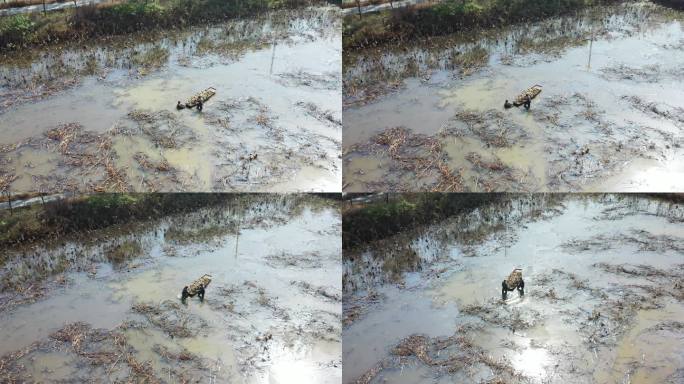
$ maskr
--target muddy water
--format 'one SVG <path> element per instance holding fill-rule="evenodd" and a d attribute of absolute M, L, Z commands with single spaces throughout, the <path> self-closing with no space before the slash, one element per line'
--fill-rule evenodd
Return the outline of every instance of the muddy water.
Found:
<path fill-rule="evenodd" d="M 330 203 L 313 198 L 275 195 L 236 200 L 224 206 L 204 209 L 191 214 L 95 234 L 92 240 L 35 246 L 29 250 L 21 250 L 3 266 L 3 310 L 0 314 L 0 377 L 6 379 L 63 380 L 101 375 L 110 379 L 138 380 L 145 371 L 130 371 L 123 356 L 101 364 L 94 352 L 84 353 L 98 337 L 85 337 L 80 348 L 55 342 L 55 332 L 70 324 L 82 322 L 95 329 L 121 333 L 131 356 L 150 367 L 151 377 L 162 382 L 178 382 L 189 378 L 206 382 L 286 383 L 296 379 L 314 383 L 336 383 L 341 378 L 340 299 L 340 212 Z M 114 265 L 107 261 L 106 249 L 126 241 L 138 241 L 144 252 L 138 257 Z M 213 277 L 203 302 L 191 297 L 184 306 L 178 298 L 181 288 L 207 272 Z M 44 272 L 30 277 L 29 271 L 46 271 L 41 266 L 51 259 L 66 260 L 61 272 Z M 185 357 L 170 361 L 161 351 L 185 351 Z M 147 312 L 136 309 L 143 304 L 158 308 L 159 312 Z M 16 357 L 16 351 L 28 350 L 27 355 Z M 20 294 L 7 285 L 25 288 Z M 180 316 L 178 323 L 169 323 L 175 316 Z M 29 295 L 38 290 L 42 293 L 34 298 Z M 234 233 L 240 225 L 239 237 Z M 17 301 L 29 297 L 23 304 Z"/>
<path fill-rule="evenodd" d="M 332 6 L 295 11 L 276 12 L 250 20 L 241 20 L 204 28 L 141 37 L 112 39 L 84 47 L 69 46 L 22 54 L 20 58 L 6 57 L 0 68 L 2 96 L 0 102 L 2 174 L 16 176 L 9 188 L 17 192 L 40 188 L 89 190 L 98 189 L 112 190 L 265 191 L 272 190 L 311 191 L 337 191 L 341 174 L 341 116 L 340 93 L 341 43 L 338 12 Z M 190 110 L 176 111 L 175 104 L 208 87 L 214 87 L 218 91 L 201 112 Z M 55 150 L 61 140 L 45 138 L 47 132 L 65 123 L 78 123 L 81 135 L 72 140 L 67 150 Z M 74 154 L 101 154 L 102 149 L 84 137 L 85 132 L 107 141 L 107 153 L 94 164 L 73 164 Z M 116 185 L 106 182 L 112 168 L 118 169 L 124 180 Z M 144 153 L 152 163 L 166 162 L 168 167 L 159 168 L 137 160 L 136 154 Z"/>
<path fill-rule="evenodd" d="M 418 47 L 356 54 L 345 68 L 344 146 L 345 150 L 344 184 L 350 192 L 374 189 L 373 179 L 382 174 L 393 188 L 434 188 L 434 184 L 418 181 L 401 171 L 407 167 L 401 150 L 394 154 L 378 142 L 376 134 L 400 125 L 414 133 L 434 136 L 441 144 L 439 155 L 451 171 L 464 176 L 457 190 L 663 191 L 676 191 L 682 188 L 682 125 L 684 113 L 682 71 L 684 60 L 682 14 L 649 4 L 639 3 L 590 10 L 573 16 L 498 30 L 481 31 L 481 37 L 466 35 L 441 38 L 429 50 Z M 543 86 L 542 94 L 534 100 L 530 112 L 523 108 L 503 109 L 504 99 L 512 100 L 523 90 L 535 84 Z M 471 69 L 450 58 L 467 54 L 475 49 L 485 49 L 488 55 L 480 65 Z M 472 161 L 472 154 L 499 166 L 484 168 Z M 392 84 L 391 90 L 372 88 L 377 83 Z"/>
<path fill-rule="evenodd" d="M 517 198 L 477 212 L 392 238 L 379 249 L 371 248 L 345 255 L 343 353 L 345 365 L 343 382 L 353 382 L 366 374 L 370 382 L 471 382 L 491 381 L 547 383 L 576 382 L 638 382 L 647 383 L 676 382 L 684 366 L 681 321 L 684 310 L 681 282 L 684 259 L 683 207 L 654 199 L 610 195 L 538 196 Z M 419 355 L 397 355 L 392 351 L 410 335 L 424 335 L 436 344 L 427 347 L 433 364 L 426 364 Z M 522 268 L 526 295 L 510 292 L 505 301 L 501 300 L 501 281 L 515 268 Z M 390 273 L 392 256 L 401 245 L 408 245 L 421 261 Z M 453 350 L 448 337 L 470 341 Z M 383 368 L 368 376 L 380 363 Z"/>

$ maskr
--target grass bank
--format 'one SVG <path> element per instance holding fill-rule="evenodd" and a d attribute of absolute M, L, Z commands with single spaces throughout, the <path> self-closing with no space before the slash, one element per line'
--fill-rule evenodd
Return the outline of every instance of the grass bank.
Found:
<path fill-rule="evenodd" d="M 15 15 L 0 17 L 0 50 L 14 50 L 32 46 L 46 45 L 64 41 L 80 41 L 95 37 L 115 35 L 164 29 L 177 29 L 193 25 L 198 25 L 256 15 L 274 9 L 291 9 L 325 3 L 323 0 L 149 0 L 130 0 L 114 4 L 89 5 L 61 11 Z"/>
<path fill-rule="evenodd" d="M 30 243 L 42 240 L 59 238 L 72 234 L 86 234 L 91 231 L 131 222 L 157 219 L 169 215 L 195 211 L 204 207 L 215 206 L 236 201 L 250 201 L 254 196 L 258 202 L 261 194 L 239 193 L 100 193 L 63 199 L 17 208 L 0 210 L 0 248 Z M 318 194 L 293 194 L 289 197 L 294 201 L 293 214 L 306 207 L 313 209 L 322 208 L 339 207 L 340 193 L 320 193 Z M 232 228 L 207 228 L 206 232 L 201 234 L 206 238 L 212 238 L 221 231 L 232 231 Z M 120 251 L 127 254 L 135 253 L 129 248 L 124 248 Z M 115 260 L 121 257 L 117 254 L 112 254 Z"/>
<path fill-rule="evenodd" d="M 49 238 L 55 238 L 73 233 L 95 230 L 135 220 L 148 220 L 170 214 L 191 211 L 203 207 L 225 202 L 241 194 L 205 194 L 180 193 L 176 194 L 96 194 L 50 202 L 12 210 L 7 209 L 0 211 L 0 247 L 4 247 Z"/>
<path fill-rule="evenodd" d="M 676 9 L 683 10 L 684 10 L 684 0 L 653 0 L 653 2 L 661 5 Z"/>
<path fill-rule="evenodd" d="M 342 219 L 343 249 L 348 250 L 370 242 L 386 238 L 406 230 L 439 222 L 449 217 L 469 212 L 477 208 L 496 203 L 515 196 L 522 196 L 526 194 L 493 193 L 390 193 L 374 199 L 372 194 L 349 194 L 343 204 Z M 656 200 L 671 204 L 680 205 L 684 203 L 684 193 L 624 193 L 615 195 L 627 199 L 641 199 Z M 350 203 L 352 199 L 363 195 L 372 197 L 366 202 L 358 202 Z M 604 194 L 580 194 L 576 196 L 588 198 L 598 198 Z M 573 194 L 558 193 L 550 195 L 561 197 Z"/>
<path fill-rule="evenodd" d="M 393 194 L 387 195 L 387 199 L 382 201 L 374 201 L 367 204 L 359 204 L 355 207 L 346 202 L 343 214 L 342 234 L 343 240 L 343 249 L 350 249 L 363 244 L 388 237 L 407 229 L 440 221 L 450 216 L 470 211 L 476 208 L 496 202 L 506 198 L 508 194 L 498 193 L 485 194 L 477 193 L 454 194 L 434 193 L 412 193 L 408 194 Z M 353 193 L 350 197 L 354 197 Z"/>
<path fill-rule="evenodd" d="M 379 13 L 346 15 L 344 22 L 343 37 L 343 50 L 353 50 L 379 46 L 392 43 L 397 44 L 411 40 L 455 33 L 478 28 L 488 28 L 521 22 L 537 21 L 545 18 L 567 14 L 586 7 L 623 2 L 627 0 L 445 0 L 436 4 L 424 4 L 388 10 Z"/>

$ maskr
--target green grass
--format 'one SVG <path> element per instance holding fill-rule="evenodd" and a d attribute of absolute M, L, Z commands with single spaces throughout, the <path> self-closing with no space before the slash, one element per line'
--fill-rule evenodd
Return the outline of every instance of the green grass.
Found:
<path fill-rule="evenodd" d="M 31 41 L 36 33 L 36 23 L 27 16 L 23 15 L 14 15 L 0 18 L 0 45 L 9 49 L 13 48 L 25 41 Z"/>
<path fill-rule="evenodd" d="M 459 213 L 501 200 L 507 195 L 503 194 L 460 194 L 417 193 L 413 194 L 403 194 L 390 201 L 374 202 L 358 209 L 350 209 L 343 213 L 343 249 L 350 249 L 370 242 L 388 237 L 404 230 L 431 223 Z"/>
<path fill-rule="evenodd" d="M 50 12 L 46 15 L 39 13 L 24 15 L 0 17 L 0 51 L 14 50 L 29 46 L 53 44 L 60 41 L 83 40 L 99 36 L 116 35 L 164 29 L 175 29 L 193 25 L 203 25 L 212 22 L 251 16 L 274 9 L 302 7 L 323 2 L 319 0 L 170 0 L 166 1 L 152 0 L 130 0 L 115 4 L 87 5 L 72 9 Z"/>
<path fill-rule="evenodd" d="M 362 15 L 349 15 L 345 17 L 343 35 L 343 46 L 345 50 L 363 49 L 393 43 L 398 43 L 410 40 L 450 34 L 478 28 L 487 28 L 520 22 L 534 21 L 549 17 L 565 14 L 590 6 L 621 2 L 625 0 L 445 0 L 433 5 L 421 5 L 384 11 L 380 13 Z"/>
<path fill-rule="evenodd" d="M 34 207 L 15 209 L 11 215 L 8 209 L 0 213 L 0 245 L 4 245 L 24 240 L 26 241 L 43 235 L 45 230 L 43 221 L 41 215 L 42 210 L 35 205 Z"/>
<path fill-rule="evenodd" d="M 392 33 L 391 12 L 381 12 L 379 13 L 366 14 L 361 17 L 354 15 L 350 15 L 345 18 L 343 25 L 343 44 L 345 49 L 350 48 L 364 48 L 373 46 L 382 43 L 386 43 L 402 37 L 401 34 Z"/>
<path fill-rule="evenodd" d="M 201 207 L 218 204 L 237 198 L 238 195 L 181 193 L 173 194 L 110 194 L 102 193 L 61 200 L 18 209 L 0 211 L 0 248 L 47 238 L 55 238 L 74 233 L 78 234 L 136 220 L 147 220 L 175 213 L 191 211 Z"/>

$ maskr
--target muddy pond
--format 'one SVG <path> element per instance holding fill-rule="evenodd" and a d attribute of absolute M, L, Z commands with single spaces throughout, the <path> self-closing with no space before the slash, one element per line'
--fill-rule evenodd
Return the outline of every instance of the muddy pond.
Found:
<path fill-rule="evenodd" d="M 684 369 L 684 207 L 664 200 L 624 195 L 516 195 L 500 202 L 447 220 L 439 224 L 410 231 L 343 254 L 343 335 L 344 383 L 455 383 L 682 383 Z M 515 267 L 523 269 L 524 296 L 513 290 L 502 300 L 501 283 Z"/>
<path fill-rule="evenodd" d="M 291 383 L 339 383 L 341 379 L 341 312 L 340 209 L 330 201 L 310 196 L 276 194 L 236 198 L 224 204 L 150 222 L 118 226 L 90 233 L 86 238 L 68 238 L 58 242 L 36 243 L 5 251 L 0 276 L 0 382 L 137 382 L 160 383 L 194 382 L 213 383 Z M 208 272 L 213 277 L 202 303 L 196 296 L 183 304 L 179 298 L 182 287 Z M 128 257 L 119 257 L 126 248 Z"/>
<path fill-rule="evenodd" d="M 137 36 L 113 36 L 84 45 L 60 44 L 48 48 L 8 53 L 1 57 L 0 65 L 0 186 L 14 192 L 39 191 L 109 191 L 339 191 L 341 177 L 341 19 L 337 7 L 322 6 L 296 10 L 275 11 L 257 17 L 179 31 L 166 31 Z M 176 110 L 176 104 L 209 87 L 214 87 L 217 94 L 205 103 L 203 110 Z"/>
<path fill-rule="evenodd" d="M 684 156 L 681 148 L 684 141 L 684 13 L 650 3 L 630 2 L 621 5 L 591 8 L 569 16 L 502 28 L 434 38 L 430 41 L 356 51 L 345 57 L 343 74 L 344 132 L 344 166 L 343 185 L 345 191 L 397 190 L 486 191 L 680 191 L 684 185 Z M 535 84 L 543 88 L 529 108 L 504 109 L 504 103 Z"/>

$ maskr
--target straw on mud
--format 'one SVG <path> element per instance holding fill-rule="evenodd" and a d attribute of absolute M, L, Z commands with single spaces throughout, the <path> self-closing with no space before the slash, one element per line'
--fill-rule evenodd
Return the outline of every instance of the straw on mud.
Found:
<path fill-rule="evenodd" d="M 76 123 L 67 123 L 50 130 L 46 134 L 46 136 L 51 139 L 59 142 L 58 146 L 62 154 L 68 153 L 70 144 L 75 141 L 77 136 L 80 132 L 82 128 L 80 124 Z"/>
<path fill-rule="evenodd" d="M 148 136 L 151 141 L 162 148 L 176 148 L 186 142 L 194 139 L 194 134 L 191 129 L 179 122 L 178 116 L 168 111 L 149 112 L 142 110 L 136 110 L 129 112 L 128 116 L 132 121 L 136 122 L 141 132 Z"/>
<path fill-rule="evenodd" d="M 355 381 L 355 384 L 367 384 L 371 383 L 378 374 L 383 370 L 391 366 L 390 360 L 383 360 L 375 365 Z"/>
<path fill-rule="evenodd" d="M 507 119 L 501 111 L 491 109 L 483 112 L 472 110 L 462 110 L 456 113 L 454 117 L 445 125 L 439 133 L 441 137 L 474 135 L 488 146 L 499 148 L 510 147 L 516 143 L 521 141 L 527 139 L 527 134 L 522 126 Z"/>
<path fill-rule="evenodd" d="M 322 122 L 331 123 L 337 126 L 342 126 L 342 122 L 337 118 L 335 116 L 333 112 L 328 110 L 322 110 L 320 107 L 313 103 L 299 101 L 296 105 L 304 109 L 308 115 L 313 117 L 318 120 Z"/>
<path fill-rule="evenodd" d="M 462 173 L 462 169 L 458 170 L 458 173 L 453 172 L 448 166 L 445 162 L 439 162 L 437 166 L 439 170 L 441 177 L 439 184 L 432 189 L 435 191 L 462 191 L 464 188 L 464 182 Z"/>
<path fill-rule="evenodd" d="M 87 166 L 93 167 L 99 165 L 101 160 L 96 155 L 88 153 L 67 153 L 63 161 L 63 164 L 70 166 L 76 167 Z"/>
<path fill-rule="evenodd" d="M 11 185 L 18 177 L 14 172 L 11 172 L 7 173 L 0 173 L 0 192 L 4 192 L 8 191 Z"/>
<path fill-rule="evenodd" d="M 674 121 L 680 123 L 684 123 L 684 108 L 670 106 L 664 103 L 656 102 L 649 102 L 644 100 L 638 96 L 624 96 L 620 99 L 627 101 L 634 108 L 644 113 Z"/>
<path fill-rule="evenodd" d="M 388 146 L 388 152 L 390 156 L 396 159 L 400 159 L 399 151 L 402 145 L 406 143 L 407 135 L 407 130 L 402 128 L 397 127 L 383 132 L 376 136 L 375 142 L 378 144 Z"/>
<path fill-rule="evenodd" d="M 144 378 L 145 382 L 154 383 L 161 383 L 161 381 L 155 377 L 152 366 L 150 361 L 142 363 L 137 360 L 132 354 L 126 354 L 126 360 L 128 365 L 132 370 L 138 378 Z"/>
<path fill-rule="evenodd" d="M 349 297 L 345 297 L 343 301 L 343 316 L 344 314 L 343 325 L 346 326 L 350 325 L 355 321 L 359 319 L 362 315 L 368 311 L 371 305 L 376 304 L 381 300 L 382 296 L 373 290 L 369 290 L 368 294 L 364 296 L 360 296 L 354 295 Z"/>
<path fill-rule="evenodd" d="M 334 292 L 332 288 L 325 287 L 321 286 L 317 287 L 307 282 L 303 281 L 291 281 L 290 284 L 298 287 L 302 290 L 308 294 L 315 296 L 320 296 L 326 299 L 333 301 L 341 301 L 341 294 Z"/>
<path fill-rule="evenodd" d="M 258 115 L 255 118 L 256 123 L 263 126 L 267 126 L 266 127 L 270 125 L 270 118 L 267 116 L 266 116 L 263 112 Z"/>
<path fill-rule="evenodd" d="M 493 299 L 480 305 L 479 303 L 466 305 L 461 308 L 462 313 L 478 317 L 487 322 L 493 324 L 508 328 L 514 331 L 524 329 L 529 329 L 538 323 L 541 318 L 541 314 L 532 308 L 522 311 L 518 308 L 501 305 L 500 301 Z"/>
<path fill-rule="evenodd" d="M 343 88 L 344 96 L 345 100 L 343 106 L 346 108 L 367 104 L 376 99 L 382 96 L 399 90 L 404 85 L 401 81 L 394 79 L 383 81 L 356 82 L 345 80 Z"/>
<path fill-rule="evenodd" d="M 81 348 L 81 344 L 86 338 L 86 333 L 91 329 L 86 323 L 80 322 L 76 323 L 72 323 L 67 325 L 61 329 L 55 332 L 51 336 L 51 338 L 66 343 L 70 343 L 74 350 L 78 353 Z"/>
<path fill-rule="evenodd" d="M 19 365 L 18 363 L 23 357 L 28 355 L 40 348 L 40 342 L 35 342 L 22 349 L 3 355 L 0 359 L 0 381 L 10 383 L 23 382 L 23 380 L 17 373 L 25 369 L 24 365 Z"/>
<path fill-rule="evenodd" d="M 489 161 L 483 160 L 481 155 L 474 152 L 469 152 L 464 158 L 478 167 L 494 171 L 501 171 L 505 169 L 505 166 L 498 157 L 495 161 Z"/>
<path fill-rule="evenodd" d="M 101 368 L 109 380 L 114 376 L 118 381 L 149 383 L 159 383 L 164 382 L 155 373 L 153 360 L 141 361 L 136 357 L 137 351 L 129 345 L 124 331 L 128 329 L 144 329 L 143 325 L 135 323 L 124 323 L 112 330 L 94 329 L 85 323 L 79 322 L 66 325 L 61 329 L 51 334 L 49 341 L 38 341 L 26 348 L 0 357 L 0 381 L 17 382 L 26 382 L 30 375 L 21 359 L 34 359 L 33 353 L 37 351 L 44 352 L 64 351 L 62 347 L 68 347 L 68 351 L 76 355 L 76 366 L 84 366 L 94 370 Z M 158 345 L 154 345 L 152 350 L 167 361 L 173 371 L 179 382 L 190 382 L 190 376 L 198 377 L 199 371 L 206 368 L 200 357 L 189 352 L 183 348 L 179 353 L 173 353 L 165 347 Z"/>
<path fill-rule="evenodd" d="M 603 262 L 593 264 L 593 267 L 599 268 L 606 272 L 617 274 L 624 274 L 634 276 L 656 277 L 663 278 L 676 278 L 681 277 L 682 273 L 677 273 L 670 271 L 662 270 L 652 266 L 643 264 L 637 265 L 628 265 L 624 264 L 620 265 L 615 265 Z"/>
<path fill-rule="evenodd" d="M 134 159 L 144 168 L 152 170 L 156 170 L 162 172 L 166 172 L 171 170 L 171 167 L 167 160 L 163 158 L 157 162 L 153 162 L 148 155 L 142 152 L 138 152 L 134 155 Z"/>
<path fill-rule="evenodd" d="M 15 150 L 19 145 L 15 143 L 16 144 L 0 144 L 0 153 L 8 153 Z"/>
<path fill-rule="evenodd" d="M 384 369 L 404 364 L 405 359 L 414 357 L 423 364 L 450 373 L 454 373 L 477 364 L 483 364 L 490 368 L 496 375 L 503 375 L 509 379 L 520 380 L 524 376 L 513 368 L 509 362 L 503 359 L 498 360 L 486 353 L 482 348 L 477 346 L 467 334 L 468 328 L 461 328 L 452 336 L 432 339 L 424 335 L 412 335 L 400 341 L 392 350 L 392 354 L 400 359 L 386 359 L 377 364 L 363 374 L 355 383 L 369 383 Z"/>
<path fill-rule="evenodd" d="M 197 360 L 200 358 L 196 355 L 184 348 L 178 353 L 173 352 L 167 347 L 158 343 L 153 346 L 153 351 L 154 351 L 164 358 L 170 361 L 186 361 Z"/>
<path fill-rule="evenodd" d="M 413 171 L 420 177 L 435 175 L 439 177 L 438 182 L 434 189 L 444 191 L 460 191 L 464 189 L 461 173 L 452 171 L 444 159 L 446 155 L 443 150 L 441 142 L 435 138 L 430 136 L 411 133 L 408 129 L 401 127 L 395 127 L 382 132 L 377 135 L 372 139 L 373 149 L 380 152 L 386 152 L 389 157 L 397 163 L 403 171 Z M 350 150 L 354 151 L 364 148 L 360 146 Z"/>
<path fill-rule="evenodd" d="M 459 192 L 466 190 L 464 175 L 465 168 L 453 169 L 449 163 L 449 154 L 443 147 L 442 140 L 448 136 L 460 136 L 474 134 L 489 146 L 500 147 L 508 147 L 519 141 L 527 138 L 527 134 L 523 128 L 516 123 L 505 122 L 500 112 L 491 110 L 484 113 L 469 111 L 462 111 L 435 136 L 416 134 L 403 127 L 397 127 L 386 130 L 371 138 L 368 144 L 357 144 L 345 149 L 345 158 L 357 153 L 366 156 L 373 154 L 385 154 L 392 160 L 389 171 L 397 174 L 400 181 L 402 177 L 415 176 L 423 183 L 432 183 L 423 187 L 429 190 Z M 500 189 L 504 186 L 515 185 L 519 189 L 533 189 L 537 181 L 530 171 L 515 169 L 506 165 L 497 158 L 493 161 L 485 161 L 478 153 L 468 153 L 465 158 L 474 165 L 476 186 L 486 191 Z M 399 185 L 391 189 L 398 190 L 411 188 Z M 496 119 L 495 124 L 490 124 L 492 119 Z"/>
<path fill-rule="evenodd" d="M 125 170 L 125 168 L 116 168 L 110 158 L 106 158 L 104 164 L 106 175 L 104 180 L 99 184 L 92 187 L 93 192 L 130 192 L 130 185 L 127 181 Z"/>
<path fill-rule="evenodd" d="M 193 314 L 189 314 L 184 311 L 178 303 L 168 300 L 156 305 L 148 303 L 138 303 L 133 306 L 133 310 L 145 316 L 150 323 L 158 327 L 170 336 L 183 338 L 195 335 L 196 329 L 191 325 L 197 325 L 199 328 L 207 323 L 203 319 Z"/>
<path fill-rule="evenodd" d="M 96 168 L 103 167 L 105 172 L 104 179 L 97 184 L 88 186 L 90 190 L 96 192 L 127 192 L 131 188 L 127 180 L 125 169 L 119 169 L 114 164 L 114 155 L 112 151 L 112 138 L 82 131 L 81 125 L 77 123 L 69 123 L 60 125 L 48 131 L 45 135 L 51 140 L 56 141 L 60 152 L 63 156 L 62 164 L 73 167 L 88 167 L 86 172 L 91 172 Z M 95 149 L 87 149 L 94 144 Z"/>

